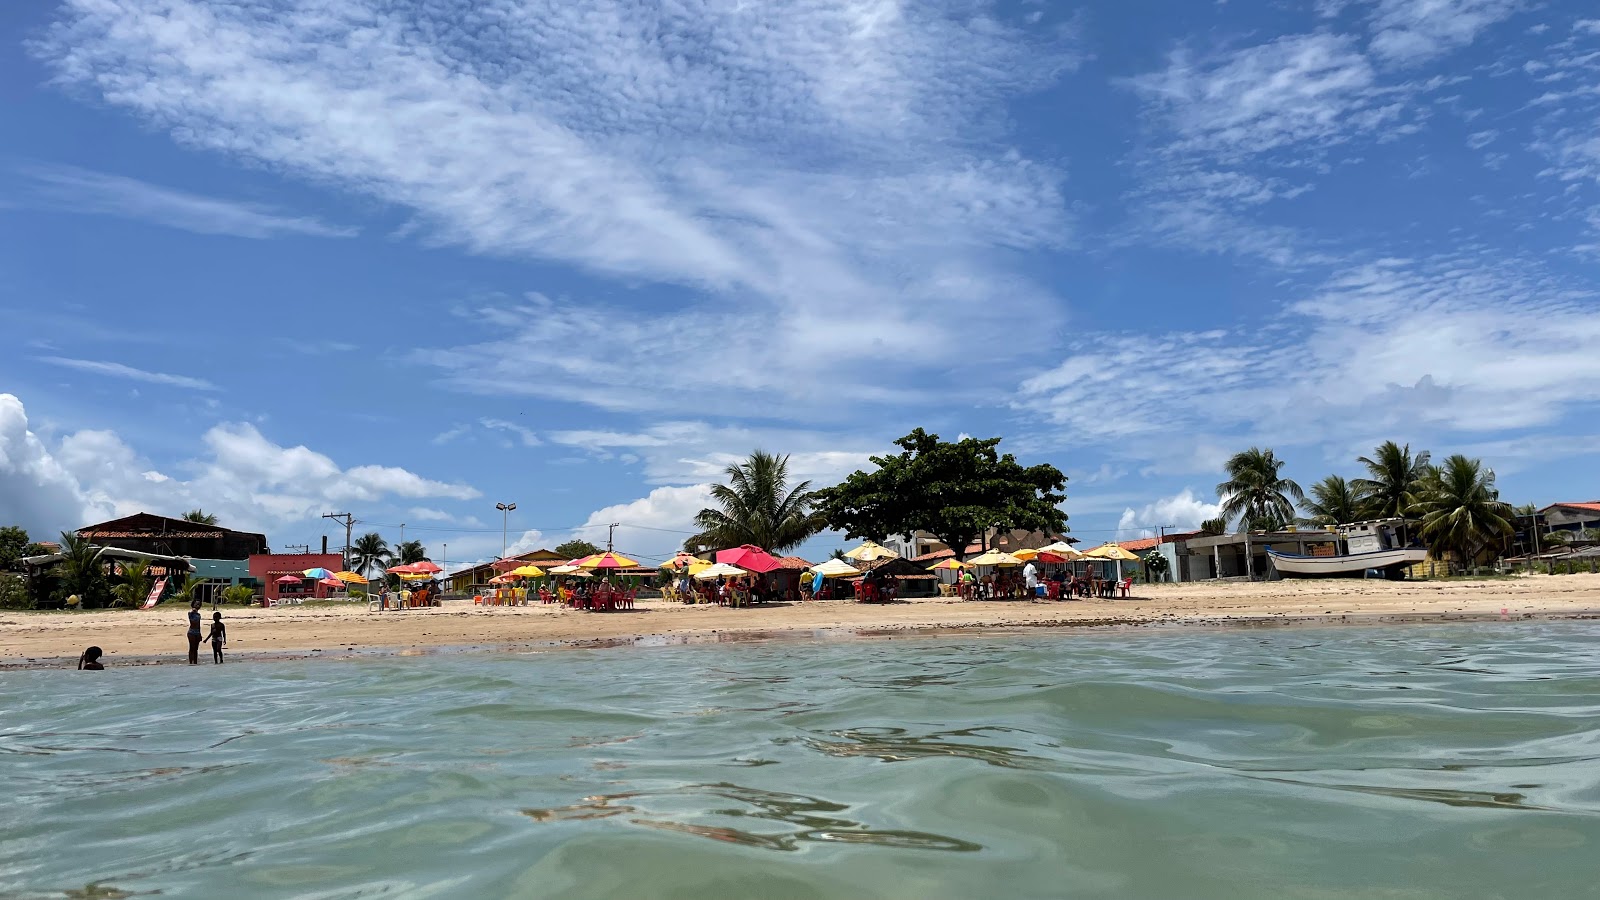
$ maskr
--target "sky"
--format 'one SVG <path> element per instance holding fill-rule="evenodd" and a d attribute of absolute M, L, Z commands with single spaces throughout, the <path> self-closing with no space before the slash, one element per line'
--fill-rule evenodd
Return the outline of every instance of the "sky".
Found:
<path fill-rule="evenodd" d="M 1600 498 L 1600 12 L 1571 0 L 1337 0 L 1062 4 L 973 0 L 670 0 L 383 0 L 40 0 L 0 5 L 0 518 L 42 535 L 141 510 L 173 515 L 201 506 L 230 527 L 266 532 L 274 549 L 344 539 L 325 513 L 353 513 L 361 531 L 424 541 L 435 561 L 478 560 L 583 536 L 652 562 L 678 547 L 723 468 L 758 448 L 789 455 L 793 475 L 829 485 L 917 426 L 945 436 L 998 436 L 1024 463 L 1050 462 L 1066 472 L 1070 531 L 1089 545 L 1212 516 L 1224 459 L 1249 445 L 1273 447 L 1300 484 L 1358 472 L 1355 459 L 1383 440 L 1484 459 L 1508 501 L 1544 503 Z M 818 557 L 845 540 L 825 533 L 800 551 Z"/>

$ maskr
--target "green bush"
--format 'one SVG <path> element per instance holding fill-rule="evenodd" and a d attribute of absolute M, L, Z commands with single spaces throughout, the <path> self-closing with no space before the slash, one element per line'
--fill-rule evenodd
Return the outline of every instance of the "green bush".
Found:
<path fill-rule="evenodd" d="M 34 607 L 34 601 L 30 594 L 25 579 L 18 575 L 6 574 L 0 574 L 0 608 L 9 609 L 30 609 Z"/>

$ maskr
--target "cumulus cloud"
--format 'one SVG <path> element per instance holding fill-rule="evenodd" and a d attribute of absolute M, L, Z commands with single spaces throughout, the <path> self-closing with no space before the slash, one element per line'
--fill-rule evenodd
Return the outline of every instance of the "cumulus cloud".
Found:
<path fill-rule="evenodd" d="M 603 545 L 608 524 L 615 522 L 626 523 L 617 529 L 616 544 L 618 551 L 632 555 L 644 562 L 657 562 L 669 557 L 680 548 L 689 534 L 694 532 L 693 517 L 710 503 L 710 484 L 698 484 L 687 486 L 667 486 L 654 489 L 646 496 L 630 502 L 613 505 L 594 511 L 573 536 Z"/>
<path fill-rule="evenodd" d="M 6 510 L 18 509 L 18 518 L 45 532 L 74 528 L 88 521 L 146 511 L 168 514 L 202 506 L 236 529 L 261 530 L 320 517 L 330 505 L 377 504 L 396 499 L 471 499 L 481 495 L 471 486 L 428 479 L 401 468 L 375 465 L 340 466 L 328 456 L 303 446 L 285 447 L 266 438 L 252 425 L 244 423 L 220 424 L 208 430 L 201 439 L 203 454 L 178 466 L 188 477 L 164 474 L 110 430 L 83 430 L 67 435 L 53 449 L 29 429 L 25 407 L 15 395 L 0 395 L 0 496 Z"/>
<path fill-rule="evenodd" d="M 1190 488 L 1185 488 L 1175 496 L 1166 497 L 1145 505 L 1136 512 L 1131 506 L 1125 509 L 1118 522 L 1118 537 L 1123 540 L 1155 536 L 1157 529 L 1164 527 L 1167 532 L 1195 530 L 1205 520 L 1221 515 L 1221 504 L 1199 499 Z"/>

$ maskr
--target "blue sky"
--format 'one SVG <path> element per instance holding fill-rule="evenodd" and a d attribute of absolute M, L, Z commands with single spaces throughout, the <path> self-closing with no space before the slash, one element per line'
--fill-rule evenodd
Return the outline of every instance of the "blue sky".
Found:
<path fill-rule="evenodd" d="M 199 505 L 282 546 L 337 534 L 321 513 L 351 511 L 370 529 L 424 539 L 436 558 L 479 559 L 500 552 L 498 501 L 516 501 L 510 540 L 525 549 L 617 529 L 618 549 L 655 559 L 677 546 L 720 468 L 757 447 L 791 454 L 796 473 L 829 484 L 917 425 L 944 434 L 1000 435 L 1026 461 L 1050 461 L 1068 472 L 1072 531 L 1089 543 L 1210 515 L 1222 459 L 1251 443 L 1274 447 L 1303 485 L 1338 471 L 1382 439 L 1484 457 L 1515 502 L 1594 499 L 1600 442 L 1600 18 L 1586 3 L 1459 0 L 1089 4 L 950 2 L 460 2 L 75 0 L 0 5 L 0 84 L 7 112 L 0 171 L 0 517 L 45 532 L 140 509 L 174 514 Z"/>

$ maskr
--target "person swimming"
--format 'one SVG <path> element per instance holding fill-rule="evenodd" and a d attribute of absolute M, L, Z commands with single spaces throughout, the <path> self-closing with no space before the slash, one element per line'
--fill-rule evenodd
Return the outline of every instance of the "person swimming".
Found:
<path fill-rule="evenodd" d="M 104 666 L 100 661 L 102 654 L 101 648 L 97 646 L 90 646 L 83 651 L 78 661 L 77 670 L 104 670 Z"/>

